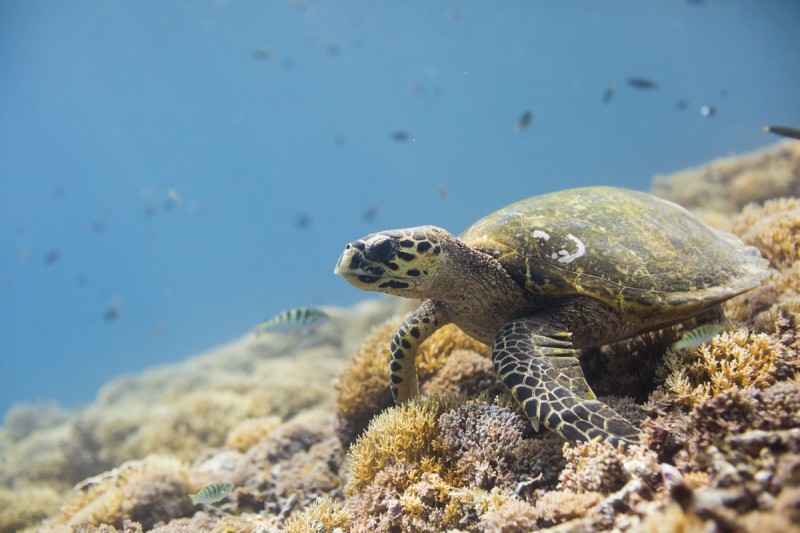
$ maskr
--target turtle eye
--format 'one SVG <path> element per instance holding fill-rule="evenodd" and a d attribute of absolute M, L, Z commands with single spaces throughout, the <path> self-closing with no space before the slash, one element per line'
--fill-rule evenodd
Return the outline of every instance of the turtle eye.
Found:
<path fill-rule="evenodd" d="M 391 259 L 395 256 L 397 249 L 397 245 L 394 239 L 387 237 L 379 237 L 372 243 L 368 245 L 365 254 L 366 258 L 375 262 L 385 262 Z"/>

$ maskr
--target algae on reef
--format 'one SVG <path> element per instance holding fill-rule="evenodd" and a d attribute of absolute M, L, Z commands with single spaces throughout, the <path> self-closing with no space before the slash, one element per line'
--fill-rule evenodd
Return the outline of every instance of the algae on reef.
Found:
<path fill-rule="evenodd" d="M 800 199 L 774 197 L 800 194 L 800 143 L 783 143 L 765 150 L 657 179 L 655 192 L 686 205 L 710 223 L 734 231 L 770 260 L 770 275 L 760 287 L 725 303 L 726 329 L 698 347 L 666 353 L 684 325 L 585 353 L 582 362 L 592 386 L 609 404 L 645 430 L 643 445 L 622 450 L 600 442 L 567 444 L 554 432 L 535 433 L 494 375 L 488 348 L 451 326 L 438 331 L 421 349 L 417 361 L 423 397 L 392 407 L 388 383 L 388 344 L 406 309 L 401 301 L 387 299 L 340 311 L 337 322 L 300 342 L 280 337 L 246 338 L 182 364 L 119 379 L 104 388 L 95 404 L 74 414 L 48 407 L 16 407 L 0 432 L 0 533 L 12 531 L 224 531 L 353 532 L 436 531 L 513 532 L 555 527 L 559 531 L 788 531 L 800 527 Z M 209 482 L 233 482 L 234 491 L 213 507 L 192 506 L 188 495 Z"/>

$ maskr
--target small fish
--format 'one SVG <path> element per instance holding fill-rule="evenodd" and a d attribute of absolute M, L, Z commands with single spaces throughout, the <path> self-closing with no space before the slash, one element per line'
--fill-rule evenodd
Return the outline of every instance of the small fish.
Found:
<path fill-rule="evenodd" d="M 234 486 L 233 484 L 224 482 L 220 482 L 210 484 L 204 487 L 195 495 L 190 495 L 191 500 L 193 505 L 202 504 L 212 504 L 221 500 L 229 494 L 233 490 Z"/>
<path fill-rule="evenodd" d="M 520 132 L 527 128 L 532 122 L 534 118 L 534 113 L 530 110 L 526 110 L 519 118 L 516 123 L 514 129 L 515 132 Z"/>
<path fill-rule="evenodd" d="M 313 221 L 313 217 L 308 213 L 302 213 L 296 218 L 295 223 L 295 227 L 299 229 L 306 229 L 311 226 Z"/>
<path fill-rule="evenodd" d="M 617 86 L 615 85 L 610 85 L 605 91 L 602 98 L 603 102 L 607 104 L 611 102 L 617 91 Z"/>
<path fill-rule="evenodd" d="M 365 222 L 371 222 L 375 220 L 379 213 L 379 206 L 376 204 L 372 204 L 363 211 L 362 218 Z"/>
<path fill-rule="evenodd" d="M 725 327 L 724 323 L 716 322 L 706 324 L 702 325 L 683 334 L 680 339 L 671 345 L 672 351 L 679 351 L 679 350 L 696 348 L 702 344 L 710 341 L 714 336 L 723 331 Z"/>
<path fill-rule="evenodd" d="M 700 109 L 700 114 L 705 117 L 712 117 L 716 115 L 716 109 L 714 106 L 710 105 L 703 105 Z"/>
<path fill-rule="evenodd" d="M 406 131 L 402 130 L 398 130 L 392 133 L 392 140 L 399 142 L 407 142 L 411 139 L 411 135 Z"/>
<path fill-rule="evenodd" d="M 630 77 L 627 81 L 628 85 L 634 88 L 646 90 L 651 90 L 656 89 L 660 86 L 654 81 L 646 78 L 638 77 Z"/>
<path fill-rule="evenodd" d="M 786 126 L 764 126 L 763 129 L 765 132 L 774 133 L 786 137 L 800 140 L 800 129 Z"/>
<path fill-rule="evenodd" d="M 59 258 L 61 253 L 59 249 L 51 249 L 45 256 L 44 260 L 47 265 L 51 265 L 55 263 Z"/>
<path fill-rule="evenodd" d="M 274 57 L 273 53 L 267 50 L 257 48 L 252 50 L 252 57 L 263 60 L 267 61 L 271 61 Z"/>
<path fill-rule="evenodd" d="M 295 330 L 313 327 L 327 321 L 330 317 L 320 309 L 312 307 L 299 307 L 284 311 L 267 321 L 260 324 L 256 325 L 254 329 L 256 334 L 260 334 L 279 331 Z"/>

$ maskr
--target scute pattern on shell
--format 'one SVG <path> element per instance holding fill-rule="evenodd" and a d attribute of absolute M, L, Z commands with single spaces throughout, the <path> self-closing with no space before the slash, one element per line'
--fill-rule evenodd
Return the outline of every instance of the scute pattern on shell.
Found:
<path fill-rule="evenodd" d="M 694 308 L 703 309 L 757 285 L 766 274 L 766 263 L 753 248 L 745 245 L 734 236 L 714 229 L 701 222 L 680 206 L 640 192 L 610 187 L 587 187 L 541 195 L 515 203 L 481 219 L 460 236 L 467 244 L 498 259 L 517 283 L 535 293 L 557 297 L 572 294 L 592 296 L 645 320 L 651 315 L 658 320 L 670 314 L 685 315 Z"/>

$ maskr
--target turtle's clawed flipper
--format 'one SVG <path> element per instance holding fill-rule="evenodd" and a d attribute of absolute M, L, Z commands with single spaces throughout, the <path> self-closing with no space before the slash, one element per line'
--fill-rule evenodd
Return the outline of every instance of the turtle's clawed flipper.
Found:
<path fill-rule="evenodd" d="M 626 445 L 638 443 L 640 431 L 606 405 L 596 399 L 585 379 L 577 358 L 577 351 L 571 347 L 570 332 L 559 330 L 540 317 L 515 320 L 505 325 L 496 336 L 493 347 L 493 360 L 496 373 L 523 408 L 534 428 L 538 430 L 540 420 L 549 429 L 557 432 L 571 441 L 587 441 L 599 436 L 613 444 L 622 443 Z"/>

